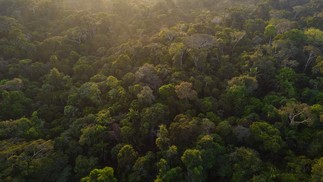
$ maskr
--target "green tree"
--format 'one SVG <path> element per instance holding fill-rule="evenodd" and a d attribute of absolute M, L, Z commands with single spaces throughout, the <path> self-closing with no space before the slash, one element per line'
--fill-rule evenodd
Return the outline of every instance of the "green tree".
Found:
<path fill-rule="evenodd" d="M 196 139 L 201 132 L 202 128 L 200 125 L 200 121 L 196 118 L 190 118 L 189 116 L 185 115 L 178 115 L 170 125 L 168 130 L 169 132 L 170 143 L 175 145 L 178 146 L 188 146 L 192 144 Z"/>
<path fill-rule="evenodd" d="M 306 30 L 305 31 L 304 33 L 306 37 L 308 42 L 314 45 L 322 45 L 323 43 L 323 31 L 320 30 L 315 28 L 310 28 Z"/>
<path fill-rule="evenodd" d="M 145 64 L 139 68 L 137 72 L 135 73 L 136 81 L 140 83 L 147 84 L 150 88 L 155 89 L 159 87 L 162 83 L 162 82 L 159 77 L 157 73 L 156 68 L 151 64 L 147 64 L 147 63 Z"/>
<path fill-rule="evenodd" d="M 265 28 L 264 34 L 267 38 L 268 36 L 269 41 L 269 45 L 271 45 L 272 41 L 272 38 L 275 36 L 276 32 L 277 31 L 275 26 L 271 24 L 267 25 Z"/>
<path fill-rule="evenodd" d="M 197 148 L 201 151 L 201 155 L 203 162 L 203 166 L 205 169 L 209 169 L 217 165 L 218 160 L 217 160 L 220 154 L 224 153 L 224 147 L 223 147 L 218 143 L 215 141 L 214 140 L 213 136 L 209 135 L 205 135 L 197 141 Z"/>
<path fill-rule="evenodd" d="M 232 174 L 231 179 L 233 181 L 245 181 L 250 179 L 254 176 L 253 175 L 260 171 L 261 167 L 261 161 L 259 158 L 257 153 L 253 150 L 249 148 L 241 147 L 240 148 L 236 148 L 235 151 L 230 154 L 230 158 Z"/>
<path fill-rule="evenodd" d="M 75 172 L 77 177 L 80 178 L 84 177 L 88 174 L 89 174 L 92 169 L 97 165 L 98 161 L 98 159 L 93 157 L 88 158 L 88 157 L 80 155 L 76 157 L 74 171 Z"/>
<path fill-rule="evenodd" d="M 308 52 L 308 57 L 305 64 L 303 72 L 307 72 L 306 71 L 309 66 L 311 66 L 311 65 L 313 61 L 314 60 L 319 56 L 322 54 L 320 50 L 321 49 L 319 49 L 316 47 L 310 45 L 308 46 L 304 46 L 304 51 L 307 52 Z"/>
<path fill-rule="evenodd" d="M 141 119 L 140 126 L 141 124 L 140 133 L 141 135 L 146 136 L 152 137 L 155 136 L 155 132 L 160 124 L 162 124 L 169 119 L 168 116 L 169 114 L 168 109 L 165 105 L 158 103 L 143 109 L 141 115 Z"/>
<path fill-rule="evenodd" d="M 138 157 L 138 153 L 135 151 L 131 145 L 124 145 L 119 151 L 117 155 L 118 166 L 120 173 L 120 174 L 124 180 L 127 180 L 128 178 L 127 176 L 135 163 Z"/>
<path fill-rule="evenodd" d="M 12 120 L 0 121 L 0 138 L 3 139 L 8 139 L 18 137 L 16 138 L 35 139 L 41 136 L 42 134 L 43 125 L 43 121 L 39 120 L 35 115 L 35 117 L 31 119 L 25 118 L 21 118 L 16 120 Z"/>
<path fill-rule="evenodd" d="M 279 110 L 283 120 L 286 121 L 286 119 L 291 126 L 295 125 L 304 124 L 310 125 L 314 123 L 312 122 L 315 122 L 315 114 L 314 116 L 310 108 L 311 107 L 304 103 L 290 102 L 289 102 Z"/>
<path fill-rule="evenodd" d="M 278 83 L 277 86 L 279 90 L 280 93 L 285 96 L 288 97 L 292 98 L 296 96 L 296 92 L 294 84 L 295 84 L 297 76 L 294 70 L 290 68 L 281 68 L 276 76 L 276 79 Z"/>
<path fill-rule="evenodd" d="M 86 82 L 77 89 L 76 92 L 71 92 L 69 96 L 68 97 L 68 102 L 71 106 L 72 105 L 82 108 L 86 106 L 95 106 L 101 103 L 101 92 L 98 86 L 98 84 L 91 82 Z"/>
<path fill-rule="evenodd" d="M 183 66 L 184 54 L 185 54 L 186 48 L 184 44 L 182 43 L 172 43 L 169 48 L 169 53 L 172 57 L 173 63 L 180 68 L 184 67 Z"/>
<path fill-rule="evenodd" d="M 228 85 L 231 87 L 236 85 L 237 86 L 243 86 L 247 89 L 248 93 L 252 93 L 254 91 L 258 88 L 258 83 L 256 78 L 254 77 L 252 77 L 247 75 L 243 75 L 238 77 L 233 77 L 232 79 L 228 81 Z"/>
<path fill-rule="evenodd" d="M 201 151 L 196 149 L 186 149 L 182 156 L 181 157 L 182 162 L 184 163 L 187 169 L 187 176 L 186 180 L 191 182 L 195 182 L 204 181 L 203 166 L 203 162 L 201 154 Z"/>
<path fill-rule="evenodd" d="M 0 99 L 0 119 L 14 119 L 19 118 L 25 116 L 30 112 L 29 109 L 28 110 L 31 101 L 32 100 L 25 96 L 24 92 L 20 91 L 0 91 L 1 96 Z"/>
<path fill-rule="evenodd" d="M 179 99 L 186 99 L 193 100 L 197 98 L 197 93 L 192 87 L 192 83 L 188 82 L 181 82 L 181 83 L 175 86 L 175 91 Z"/>
<path fill-rule="evenodd" d="M 154 178 L 153 174 L 155 174 L 155 164 L 154 166 L 155 157 L 153 152 L 146 152 L 148 153 L 144 156 L 138 158 L 134 164 L 132 168 L 132 173 L 130 174 L 129 181 L 150 181 Z"/>
<path fill-rule="evenodd" d="M 163 151 L 167 150 L 170 145 L 169 133 L 165 125 L 160 125 L 159 128 L 159 130 L 157 134 L 158 137 L 157 137 L 155 142 L 157 146 L 159 149 L 159 150 Z"/>
<path fill-rule="evenodd" d="M 139 102 L 145 105 L 149 105 L 153 103 L 155 99 L 155 97 L 152 89 L 148 86 L 144 86 L 141 91 L 141 92 L 137 94 L 137 99 L 138 97 Z"/>
<path fill-rule="evenodd" d="M 312 167 L 312 172 L 311 170 L 312 174 L 311 177 L 311 181 L 316 182 L 322 181 L 323 179 L 323 159 L 322 157 L 318 159 L 317 159 Z"/>
<path fill-rule="evenodd" d="M 183 181 L 182 169 L 179 167 L 177 167 L 171 168 L 166 160 L 162 158 L 157 164 L 157 166 L 159 170 L 159 172 L 156 179 L 155 178 L 155 182 L 166 182 L 179 181 Z"/>
<path fill-rule="evenodd" d="M 242 114 L 245 108 L 245 107 L 248 103 L 248 92 L 245 86 L 234 85 L 228 88 L 227 88 L 223 95 L 220 97 L 220 101 L 221 105 L 225 111 L 227 115 L 236 115 L 238 116 Z"/>
<path fill-rule="evenodd" d="M 105 126 L 97 124 L 92 124 L 94 125 L 90 125 L 81 129 L 81 135 L 79 141 L 80 144 L 89 148 L 89 152 L 93 155 L 99 156 L 97 155 L 99 155 L 104 157 L 106 154 L 107 153 L 106 148 L 108 145 L 107 139 L 108 137 L 108 128 Z"/>
<path fill-rule="evenodd" d="M 252 139 L 255 141 L 257 146 L 259 145 L 261 150 L 277 153 L 281 148 L 283 144 L 283 141 L 280 134 L 279 130 L 274 127 L 271 125 L 265 122 L 253 122 L 250 126 L 250 130 Z"/>
<path fill-rule="evenodd" d="M 169 97 L 174 98 L 175 92 L 175 88 L 173 84 L 166 84 L 168 85 L 164 85 L 159 88 L 159 93 L 164 99 L 171 98 Z"/>
<path fill-rule="evenodd" d="M 88 177 L 82 178 L 81 182 L 117 182 L 117 180 L 114 176 L 114 172 L 113 168 L 109 167 L 106 167 L 102 169 L 93 169 L 90 173 Z"/>

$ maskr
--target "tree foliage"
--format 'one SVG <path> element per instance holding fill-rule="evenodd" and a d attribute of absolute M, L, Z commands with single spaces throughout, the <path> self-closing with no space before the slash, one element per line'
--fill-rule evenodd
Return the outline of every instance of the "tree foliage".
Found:
<path fill-rule="evenodd" d="M 216 181 L 322 181 L 323 121 L 323 2 L 319 0 L 123 0 L 0 0 L 0 181 L 60 181 L 105 181 L 156 182 L 189 181 L 195 182 Z"/>

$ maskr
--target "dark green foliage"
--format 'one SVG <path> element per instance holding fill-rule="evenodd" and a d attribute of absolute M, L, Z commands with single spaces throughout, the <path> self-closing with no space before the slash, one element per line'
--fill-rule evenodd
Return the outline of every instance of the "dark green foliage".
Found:
<path fill-rule="evenodd" d="M 282 146 L 283 144 L 282 138 L 281 138 L 279 130 L 275 128 L 271 125 L 265 122 L 255 122 L 250 125 L 250 129 L 252 140 L 254 140 L 260 148 L 261 150 L 274 152 L 278 152 Z"/>
<path fill-rule="evenodd" d="M 83 182 L 117 182 L 117 180 L 114 176 L 114 172 L 113 168 L 109 167 L 106 167 L 102 169 L 94 169 L 90 172 L 89 176 L 86 177 L 81 180 Z"/>
<path fill-rule="evenodd" d="M 0 0 L 0 181 L 9 182 L 13 181 L 104 182 L 160 182 L 249 181 L 253 182 L 270 181 L 322 181 L 323 121 L 323 4 L 321 0 L 125 0 Z"/>

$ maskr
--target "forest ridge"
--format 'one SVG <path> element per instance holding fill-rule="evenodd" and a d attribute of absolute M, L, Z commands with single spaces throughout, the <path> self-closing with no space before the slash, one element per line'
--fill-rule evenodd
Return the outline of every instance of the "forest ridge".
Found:
<path fill-rule="evenodd" d="M 323 182 L 323 0 L 0 0 L 0 182 L 71 182 L 75 181 L 90 182 L 248 182 Z"/>

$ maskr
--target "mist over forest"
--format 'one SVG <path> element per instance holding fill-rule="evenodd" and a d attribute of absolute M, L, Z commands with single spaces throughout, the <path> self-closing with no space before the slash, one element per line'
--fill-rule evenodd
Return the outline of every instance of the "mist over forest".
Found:
<path fill-rule="evenodd" d="M 215 182 L 323 182 L 323 0 L 0 0 L 0 182 Z"/>

